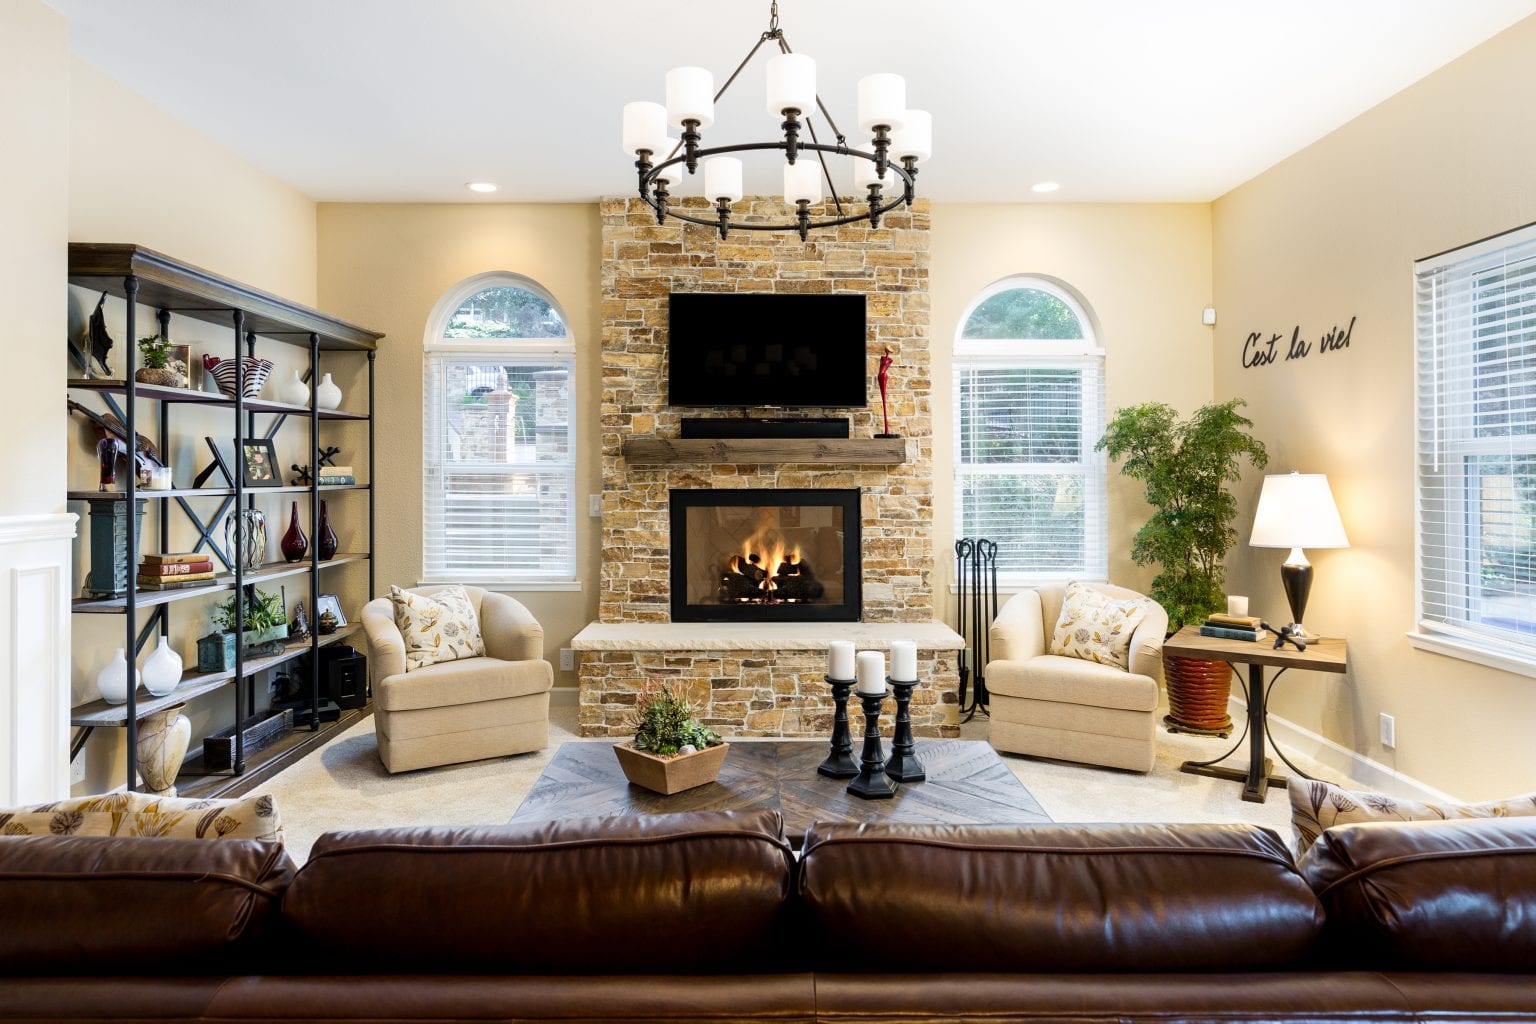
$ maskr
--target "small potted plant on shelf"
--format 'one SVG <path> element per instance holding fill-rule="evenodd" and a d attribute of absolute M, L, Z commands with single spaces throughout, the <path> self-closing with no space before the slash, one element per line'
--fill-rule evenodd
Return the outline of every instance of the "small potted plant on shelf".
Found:
<path fill-rule="evenodd" d="M 1245 402 L 1237 399 L 1203 406 L 1181 422 L 1175 409 L 1163 403 L 1147 403 L 1118 410 L 1096 447 L 1122 463 L 1122 474 L 1144 482 L 1146 499 L 1155 513 L 1135 534 L 1131 555 L 1135 564 L 1161 566 L 1149 593 L 1167 612 L 1170 631 L 1202 623 L 1210 613 L 1224 609 L 1224 557 L 1237 535 L 1231 524 L 1238 507 L 1226 484 L 1240 480 L 1242 459 L 1261 469 L 1268 463 L 1265 446 L 1246 431 L 1254 424 L 1237 411 Z M 1164 662 L 1170 713 L 1164 720 L 1171 728 L 1188 732 L 1226 735 L 1232 726 L 1226 709 L 1230 688 L 1230 667 L 1225 662 L 1165 655 Z"/>
<path fill-rule="evenodd" d="M 661 794 L 668 795 L 715 781 L 729 748 L 718 734 L 696 721 L 694 707 L 675 689 L 652 681 L 644 687 L 632 719 L 635 735 L 632 740 L 616 745 L 614 749 L 626 777 L 631 783 Z"/>
<path fill-rule="evenodd" d="M 244 600 L 242 629 L 239 633 L 239 640 L 247 655 L 277 653 L 289 631 L 283 600 L 280 596 L 264 592 L 252 585 L 247 588 Z M 198 667 L 200 671 L 224 671 L 234 667 L 234 654 L 236 618 L 235 598 L 232 594 L 227 600 L 213 608 L 210 616 L 216 631 L 198 640 Z"/>
<path fill-rule="evenodd" d="M 168 340 L 157 336 L 139 338 L 138 343 L 143 365 L 135 372 L 135 379 L 139 382 L 158 386 L 175 387 L 183 386 L 181 375 L 169 366 L 169 356 L 171 345 Z"/>

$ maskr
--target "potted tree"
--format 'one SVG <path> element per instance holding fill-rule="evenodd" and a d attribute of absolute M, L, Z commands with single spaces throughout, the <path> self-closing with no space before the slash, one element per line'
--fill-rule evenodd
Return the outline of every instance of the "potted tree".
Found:
<path fill-rule="evenodd" d="M 1258 469 L 1268 464 L 1266 448 L 1246 431 L 1254 425 L 1237 410 L 1246 403 L 1235 399 L 1203 406 L 1182 422 L 1175 409 L 1163 403 L 1146 403 L 1117 410 L 1096 447 L 1122 463 L 1121 472 L 1144 483 L 1146 501 L 1153 507 L 1153 515 L 1135 534 L 1131 556 L 1137 565 L 1159 565 L 1149 593 L 1167 611 L 1170 631 L 1202 622 L 1208 614 L 1224 608 L 1224 556 L 1238 535 L 1232 525 L 1237 503 L 1226 485 L 1239 479 L 1244 458 Z M 1178 730 L 1226 735 L 1232 728 L 1226 705 L 1230 694 L 1230 667 L 1224 662 L 1165 656 L 1165 676 L 1170 707 L 1167 723 Z"/>
<path fill-rule="evenodd" d="M 714 781 L 722 766 L 729 747 L 720 736 L 697 721 L 694 708 L 678 691 L 655 682 L 645 684 L 631 721 L 636 733 L 632 740 L 615 746 L 614 750 L 626 777 L 632 783 L 665 796 Z"/>

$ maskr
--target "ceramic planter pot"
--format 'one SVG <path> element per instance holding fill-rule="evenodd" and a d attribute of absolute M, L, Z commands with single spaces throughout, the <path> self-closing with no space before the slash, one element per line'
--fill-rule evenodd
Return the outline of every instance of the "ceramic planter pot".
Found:
<path fill-rule="evenodd" d="M 630 740 L 613 748 L 626 777 L 631 783 L 660 794 L 669 795 L 715 781 L 723 765 L 730 744 L 723 743 L 688 754 L 664 758 L 634 748 Z"/>

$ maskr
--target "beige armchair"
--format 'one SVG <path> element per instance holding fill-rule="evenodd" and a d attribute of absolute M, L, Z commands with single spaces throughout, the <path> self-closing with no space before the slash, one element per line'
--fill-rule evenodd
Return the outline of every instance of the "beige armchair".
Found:
<path fill-rule="evenodd" d="M 361 616 L 368 643 L 369 670 L 373 688 L 379 757 L 391 773 L 540 750 L 548 745 L 549 692 L 553 681 L 552 666 L 543 659 L 543 629 L 525 607 L 511 597 L 467 585 L 465 589 L 478 615 L 486 656 L 439 663 L 406 673 L 404 641 L 395 623 L 392 603 L 386 596 L 367 603 Z M 428 586 L 411 592 L 429 595 L 441 588 Z"/>
<path fill-rule="evenodd" d="M 1000 751 L 1148 772 L 1155 758 L 1155 728 L 1167 617 L 1160 605 L 1149 600 L 1149 610 L 1129 640 L 1129 670 L 1048 653 L 1051 636 L 1061 611 L 1066 587 L 1054 585 L 1021 592 L 1005 602 L 990 630 L 990 661 L 985 667 L 985 682 L 990 695 L 990 741 Z M 1118 599 L 1143 597 L 1133 591 L 1107 584 L 1093 586 Z"/>

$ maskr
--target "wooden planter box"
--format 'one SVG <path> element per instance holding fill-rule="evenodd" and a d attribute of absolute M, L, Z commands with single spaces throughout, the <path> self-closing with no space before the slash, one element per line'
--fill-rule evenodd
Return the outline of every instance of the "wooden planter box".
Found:
<path fill-rule="evenodd" d="M 629 741 L 613 748 L 626 777 L 631 783 L 660 794 L 669 795 L 706 784 L 714 781 L 723 765 L 730 744 L 724 743 L 686 755 L 663 758 L 644 751 L 636 750 Z"/>

